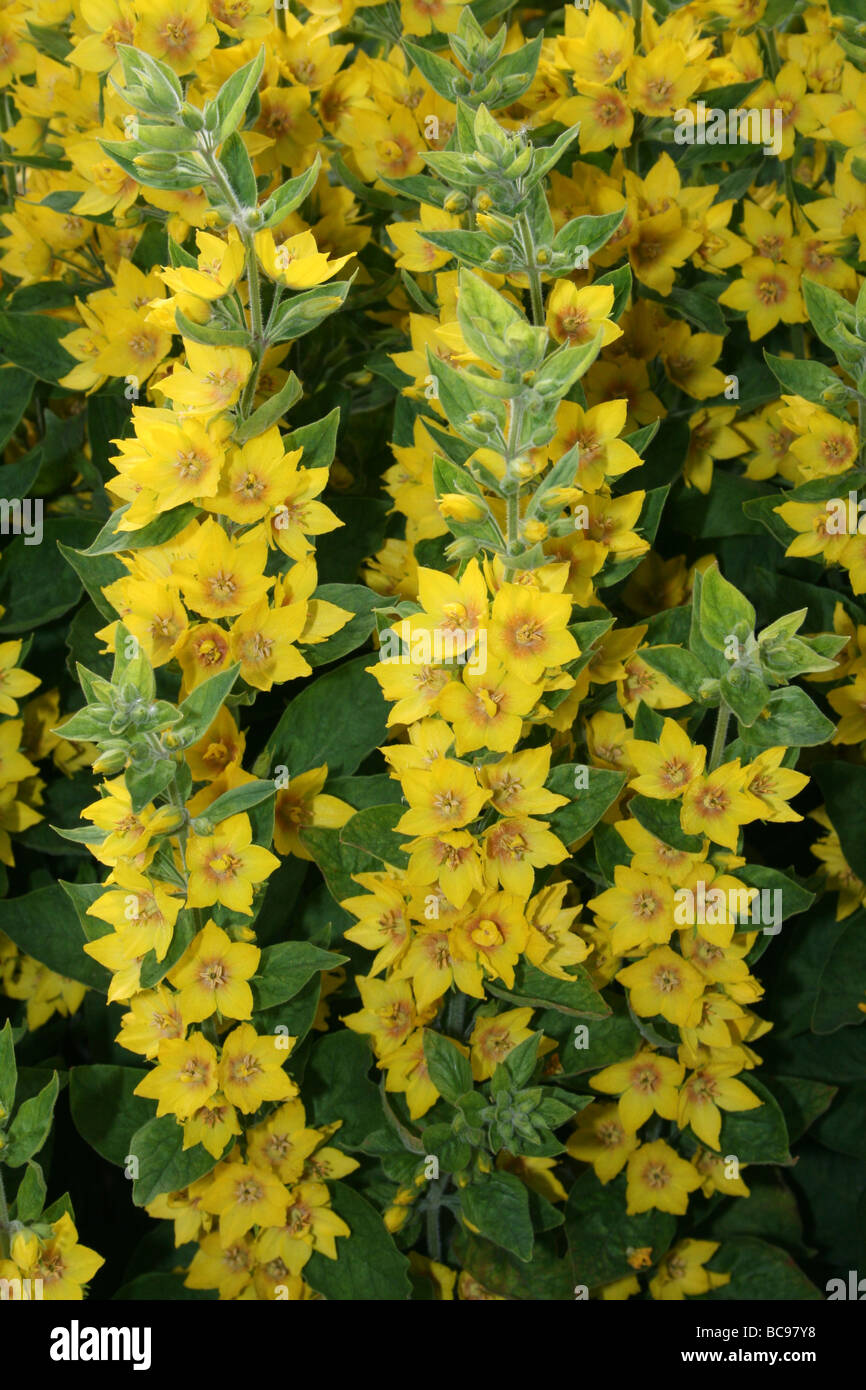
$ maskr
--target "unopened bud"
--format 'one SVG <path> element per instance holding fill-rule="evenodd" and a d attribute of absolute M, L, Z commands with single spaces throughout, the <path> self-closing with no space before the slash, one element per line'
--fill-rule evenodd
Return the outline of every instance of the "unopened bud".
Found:
<path fill-rule="evenodd" d="M 481 520 L 486 514 L 486 508 L 469 497 L 461 494 L 449 493 L 439 498 L 439 508 L 442 515 L 446 518 L 465 523 Z"/>

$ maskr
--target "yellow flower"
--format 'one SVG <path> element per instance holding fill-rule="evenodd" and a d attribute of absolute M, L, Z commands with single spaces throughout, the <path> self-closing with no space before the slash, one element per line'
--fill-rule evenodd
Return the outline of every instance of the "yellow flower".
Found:
<path fill-rule="evenodd" d="M 451 939 L 455 982 L 462 991 L 477 998 L 483 998 L 483 979 L 485 974 L 503 980 L 508 990 L 514 987 L 514 967 L 528 940 L 528 927 L 520 898 L 509 892 L 490 893 L 474 906 L 465 910 L 452 928 Z"/>
<path fill-rule="evenodd" d="M 654 949 L 644 958 L 619 971 L 615 978 L 629 990 L 631 1008 L 642 1017 L 660 1016 L 681 1027 L 693 1026 L 700 1017 L 700 1003 L 704 988 L 704 983 L 698 970 L 669 947 L 662 945 Z"/>
<path fill-rule="evenodd" d="M 673 719 L 665 717 L 658 743 L 629 738 L 624 744 L 624 753 L 640 774 L 629 782 L 629 786 L 641 795 L 662 799 L 670 799 L 681 795 L 694 779 L 703 772 L 707 749 L 700 745 L 694 746 L 681 726 Z"/>
<path fill-rule="evenodd" d="M 459 757 L 485 747 L 493 752 L 511 752 L 520 738 L 524 720 L 538 701 L 538 689 L 515 675 L 502 662 L 490 661 L 483 672 L 465 664 L 459 680 L 452 680 L 443 688 L 438 701 L 438 711 L 454 728 L 456 750 Z"/>
<path fill-rule="evenodd" d="M 449 231 L 460 227 L 460 219 L 439 208 L 422 203 L 420 207 L 420 222 L 399 222 L 388 224 L 386 230 L 400 253 L 396 261 L 397 266 L 414 274 L 424 274 L 440 268 L 453 258 L 450 251 L 441 250 L 425 239 L 425 231 Z"/>
<path fill-rule="evenodd" d="M 758 798 L 764 808 L 760 818 L 775 822 L 790 822 L 802 820 L 802 816 L 790 808 L 788 801 L 806 787 L 809 781 L 808 775 L 780 766 L 788 751 L 784 745 L 763 750 L 744 770 L 746 775 L 745 789 L 747 793 Z M 838 692 L 831 692 L 829 698 L 832 705 L 832 695 Z"/>
<path fill-rule="evenodd" d="M 205 617 L 214 618 L 234 616 L 245 612 L 266 595 L 273 581 L 264 574 L 267 558 L 267 541 L 262 528 L 258 527 L 233 541 L 216 521 L 210 518 L 202 523 L 194 540 L 189 558 L 180 559 L 174 569 L 187 605 Z"/>
<path fill-rule="evenodd" d="M 355 814 L 353 806 L 322 791 L 328 776 L 327 764 L 305 772 L 291 779 L 288 785 L 277 792 L 275 805 L 274 842 L 277 852 L 282 855 L 290 854 L 309 861 L 313 857 L 300 839 L 299 832 L 306 826 L 314 827 L 339 828 Z"/>
<path fill-rule="evenodd" d="M 218 1072 L 219 1086 L 227 1101 L 245 1114 L 252 1114 L 266 1101 L 281 1101 L 297 1095 L 297 1087 L 283 1069 L 283 1064 L 294 1046 L 295 1038 L 275 1035 L 258 1036 L 252 1024 L 242 1023 L 228 1035 L 223 1043 Z"/>
<path fill-rule="evenodd" d="M 799 288 L 799 276 L 795 269 L 781 262 L 774 262 L 762 256 L 748 258 L 741 266 L 742 278 L 733 282 L 718 298 L 720 303 L 746 313 L 750 339 L 754 341 L 766 335 L 780 322 L 789 324 L 806 322 L 806 314 Z"/>
<path fill-rule="evenodd" d="M 201 1144 L 215 1158 L 220 1158 L 231 1140 L 242 1132 L 235 1110 L 217 1091 L 207 1102 L 196 1110 L 191 1118 L 184 1122 L 183 1150 Z"/>
<path fill-rule="evenodd" d="M 666 116 L 683 107 L 700 85 L 702 77 L 700 64 L 690 63 L 686 47 L 676 40 L 666 39 L 654 45 L 647 56 L 634 56 L 628 65 L 627 84 L 629 102 L 637 110 L 650 117 Z"/>
<path fill-rule="evenodd" d="M 400 779 L 410 809 L 405 812 L 395 828 L 398 832 L 413 835 L 435 835 L 443 831 L 458 829 L 475 820 L 492 794 L 479 786 L 473 769 L 465 764 L 446 758 L 439 758 L 427 770 L 407 770 Z"/>
<path fill-rule="evenodd" d="M 230 226 L 226 240 L 201 230 L 196 232 L 196 242 L 199 252 L 196 268 L 186 267 L 168 268 L 161 271 L 161 277 L 172 292 L 176 294 L 187 293 L 208 301 L 216 299 L 230 293 L 243 272 L 245 261 L 243 246 L 235 228 Z"/>
<path fill-rule="evenodd" d="M 121 1045 L 131 1051 L 143 1054 L 149 1061 L 157 1056 L 160 1043 L 165 1039 L 183 1039 L 186 1029 L 179 1005 L 178 995 L 162 984 L 153 989 L 141 992 L 132 999 L 128 1010 L 121 1019 L 121 1030 L 116 1039 Z"/>
<path fill-rule="evenodd" d="M 232 1246 L 254 1226 L 279 1226 L 284 1222 L 290 1195 L 280 1180 L 268 1169 L 248 1163 L 227 1162 L 214 1176 L 201 1200 L 203 1209 L 219 1217 L 219 1241 L 223 1248 Z"/>
<path fill-rule="evenodd" d="M 395 980 L 385 981 L 357 975 L 356 981 L 364 1008 L 342 1020 L 354 1031 L 371 1037 L 376 1055 L 381 1058 L 400 1048 L 416 1026 L 418 1019 L 412 988 L 407 982 Z"/>
<path fill-rule="evenodd" d="M 312 669 L 294 644 L 302 634 L 306 618 L 306 604 L 302 603 L 270 608 L 267 598 L 263 597 L 234 621 L 231 628 L 231 649 L 233 658 L 241 663 L 241 675 L 249 685 L 264 691 L 270 690 L 274 683 L 280 683 L 311 674 Z"/>
<path fill-rule="evenodd" d="M 520 584 L 504 583 L 497 592 L 492 607 L 489 642 L 495 656 L 511 671 L 528 684 L 538 683 L 547 668 L 564 665 L 580 656 L 578 644 L 567 629 L 571 613 L 571 600 L 567 594 L 544 593 Z"/>
<path fill-rule="evenodd" d="M 688 1124 L 700 1142 L 715 1150 L 719 1148 L 721 1124 L 721 1109 L 738 1112 L 757 1108 L 762 1104 L 761 1100 L 741 1082 L 733 1078 L 741 1068 L 737 1062 L 729 1063 L 708 1060 L 690 1074 L 680 1092 L 677 1117 L 678 1127 L 683 1128 Z"/>
<path fill-rule="evenodd" d="M 272 279 L 289 289 L 302 290 L 321 284 L 331 278 L 351 259 L 354 253 L 330 261 L 327 254 L 320 252 L 313 233 L 308 230 L 289 237 L 278 246 L 270 230 L 263 230 L 255 235 L 256 252 L 266 274 Z M 340 299 L 334 295 L 333 307 L 339 307 Z"/>
<path fill-rule="evenodd" d="M 20 1269 L 22 1278 L 42 1281 L 41 1298 L 51 1301 L 81 1301 L 84 1296 L 83 1289 L 105 1262 L 95 1251 L 78 1243 L 78 1236 L 74 1221 L 65 1211 L 62 1216 L 50 1226 L 51 1235 L 41 1240 L 34 1239 L 25 1245 L 19 1240 L 13 1243 L 13 1258 Z M 24 1262 L 18 1261 L 19 1254 Z"/>
<path fill-rule="evenodd" d="M 731 1275 L 726 1273 L 717 1274 L 705 1269 L 704 1265 L 719 1249 L 719 1242 L 684 1239 L 673 1246 L 662 1258 L 654 1275 L 649 1284 L 650 1293 L 654 1299 L 667 1301 L 684 1299 L 686 1295 L 695 1296 L 703 1294 L 714 1288 L 721 1287 L 730 1281 Z"/>
<path fill-rule="evenodd" d="M 386 1073 L 385 1088 L 388 1092 L 404 1094 L 411 1119 L 418 1119 L 431 1108 L 439 1098 L 439 1093 L 429 1075 L 423 1043 L 423 1028 L 418 1028 L 395 1050 L 386 1054 L 376 1065 Z"/>
<path fill-rule="evenodd" d="M 675 928 L 673 887 L 664 878 L 653 876 L 623 865 L 617 865 L 614 872 L 616 885 L 589 901 L 589 907 L 603 918 L 613 924 L 611 942 L 614 952 L 619 955 L 645 949 L 654 943 L 664 945 L 670 938 Z"/>
<path fill-rule="evenodd" d="M 194 939 L 179 962 L 169 973 L 168 978 L 179 992 L 178 1007 L 187 1023 L 201 1022 L 215 1012 L 234 1019 L 249 1019 L 252 1013 L 253 997 L 248 980 L 255 974 L 261 953 L 257 947 L 241 942 L 234 942 L 214 921 L 209 921 Z"/>
<path fill-rule="evenodd" d="M 8 716 L 18 715 L 18 698 L 29 694 L 40 685 L 40 678 L 18 667 L 23 642 L 19 640 L 0 643 L 0 714 Z"/>
<path fill-rule="evenodd" d="M 636 1134 L 628 1132 L 619 1117 L 617 1105 L 593 1103 L 578 1114 L 575 1131 L 568 1138 L 566 1145 L 569 1155 L 579 1161 L 591 1163 L 598 1179 L 606 1184 L 618 1175 L 639 1143 Z"/>
<path fill-rule="evenodd" d="M 643 1047 L 631 1060 L 613 1064 L 589 1078 L 591 1087 L 607 1094 L 619 1096 L 618 1115 L 628 1133 L 636 1133 L 654 1113 L 669 1121 L 675 1120 L 677 1113 L 677 1090 L 684 1076 L 684 1066 L 676 1061 Z"/>
<path fill-rule="evenodd" d="M 264 1121 L 248 1132 L 247 1149 L 250 1160 L 257 1165 L 270 1165 L 282 1183 L 295 1183 L 300 1179 L 308 1159 L 322 1141 L 321 1132 L 306 1127 L 304 1106 L 300 1100 L 296 1099 L 283 1104 Z"/>
<path fill-rule="evenodd" d="M 763 809 L 759 800 L 746 790 L 747 771 L 741 767 L 739 759 L 722 765 L 713 772 L 692 778 L 684 792 L 680 816 L 682 829 L 688 834 L 705 834 L 714 842 L 736 852 L 740 826 L 760 817 Z"/>
<path fill-rule="evenodd" d="M 188 1119 L 215 1094 L 218 1087 L 216 1048 L 199 1032 L 194 1032 L 189 1039 L 168 1038 L 161 1041 L 158 1050 L 158 1065 L 139 1082 L 135 1089 L 135 1095 L 158 1100 L 157 1116 L 173 1113 L 181 1120 Z"/>
<path fill-rule="evenodd" d="M 484 1081 L 490 1078 L 497 1067 L 515 1047 L 533 1035 L 533 1030 L 528 1027 L 533 1011 L 530 1006 L 504 1011 L 491 1017 L 476 1017 L 470 1039 L 470 1056 L 473 1078 L 477 1081 Z"/>
<path fill-rule="evenodd" d="M 684 1160 L 664 1141 L 658 1140 L 641 1146 L 629 1157 L 627 1175 L 627 1213 L 632 1216 L 654 1209 L 677 1215 L 684 1215 L 688 1206 L 689 1194 L 700 1186 L 701 1180 L 692 1165 Z"/>
<path fill-rule="evenodd" d="M 147 7 L 140 10 L 134 33 L 134 44 L 150 55 L 166 63 L 179 75 L 195 71 L 208 57 L 218 42 L 219 34 L 210 22 L 206 0 L 148 0 Z"/>
<path fill-rule="evenodd" d="M 222 821 L 210 835 L 190 834 L 187 846 L 187 862 L 189 877 L 187 902 L 190 907 L 207 907 L 219 902 L 234 912 L 250 917 L 254 887 L 264 881 L 279 865 L 279 860 L 269 850 L 252 843 L 252 829 L 247 814 L 237 814 Z"/>
<path fill-rule="evenodd" d="M 160 382 L 160 389 L 172 402 L 175 407 L 182 407 L 189 415 L 210 416 L 235 404 L 251 372 L 253 359 L 245 348 L 207 346 L 184 339 L 186 366 L 176 365 L 171 373 Z"/>
<path fill-rule="evenodd" d="M 502 886 L 504 890 L 526 899 L 532 891 L 534 876 L 533 870 L 561 862 L 569 856 L 566 846 L 549 830 L 544 822 L 528 818 L 513 818 L 498 821 L 483 834 L 484 873 L 487 883 L 492 887 Z"/>
<path fill-rule="evenodd" d="M 601 346 L 605 347 L 622 336 L 622 329 L 607 317 L 614 303 L 614 288 L 607 285 L 579 288 L 566 278 L 556 281 L 547 302 L 547 327 L 555 341 L 573 346 L 581 346 L 593 341 L 601 330 Z"/>

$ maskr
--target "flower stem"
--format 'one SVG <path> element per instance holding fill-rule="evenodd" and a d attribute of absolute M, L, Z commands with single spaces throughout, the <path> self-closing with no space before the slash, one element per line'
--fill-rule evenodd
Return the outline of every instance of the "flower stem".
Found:
<path fill-rule="evenodd" d="M 517 218 L 517 225 L 524 256 L 529 285 L 532 319 L 534 326 L 539 327 L 544 324 L 544 308 L 541 276 L 536 263 L 536 254 L 532 230 L 527 216 L 524 212 Z"/>
<path fill-rule="evenodd" d="M 719 707 L 713 741 L 710 755 L 708 771 L 713 772 L 721 762 L 724 752 L 731 713 L 730 708 L 723 699 Z"/>

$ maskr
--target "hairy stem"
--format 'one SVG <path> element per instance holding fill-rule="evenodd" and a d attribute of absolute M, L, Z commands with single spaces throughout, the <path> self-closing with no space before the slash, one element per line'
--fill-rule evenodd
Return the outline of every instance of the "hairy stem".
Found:
<path fill-rule="evenodd" d="M 524 256 L 529 285 L 532 320 L 536 327 L 544 325 L 544 306 L 541 275 L 536 264 L 536 250 L 531 227 L 527 216 L 524 212 L 517 218 L 517 225 Z"/>
<path fill-rule="evenodd" d="M 723 699 L 719 707 L 714 735 L 709 761 L 708 771 L 712 772 L 718 767 L 722 760 L 727 739 L 728 728 L 731 715 L 731 710 Z"/>

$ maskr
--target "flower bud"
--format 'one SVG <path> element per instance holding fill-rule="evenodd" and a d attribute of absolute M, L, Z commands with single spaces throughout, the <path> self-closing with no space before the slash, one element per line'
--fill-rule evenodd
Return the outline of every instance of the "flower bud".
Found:
<path fill-rule="evenodd" d="M 461 494 L 449 493 L 439 497 L 439 508 L 441 513 L 445 518 L 465 523 L 481 520 L 486 514 L 486 508 L 471 498 Z"/>
<path fill-rule="evenodd" d="M 514 234 L 513 224 L 507 219 L 498 214 L 484 213 L 477 213 L 477 225 L 489 236 L 501 244 L 506 244 L 511 240 Z"/>

